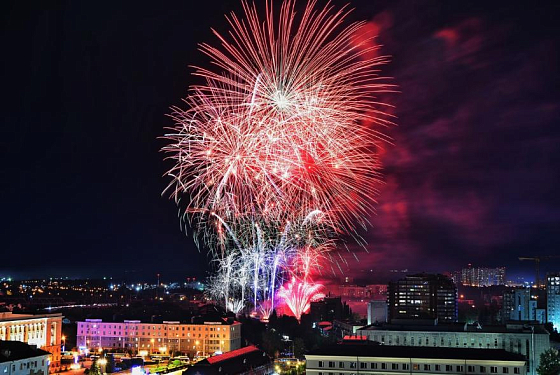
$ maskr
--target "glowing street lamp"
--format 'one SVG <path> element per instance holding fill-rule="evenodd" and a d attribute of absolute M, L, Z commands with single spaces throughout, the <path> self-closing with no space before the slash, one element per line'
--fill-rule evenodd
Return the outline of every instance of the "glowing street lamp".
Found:
<path fill-rule="evenodd" d="M 102 358 L 100 358 L 97 363 L 101 366 L 101 373 L 103 374 L 107 373 L 106 372 L 107 359 L 104 357 Z"/>

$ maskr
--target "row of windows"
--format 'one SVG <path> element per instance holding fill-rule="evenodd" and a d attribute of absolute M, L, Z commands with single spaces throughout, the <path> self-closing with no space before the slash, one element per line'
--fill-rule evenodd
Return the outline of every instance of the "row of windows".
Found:
<path fill-rule="evenodd" d="M 410 370 L 410 364 L 406 363 L 370 363 L 360 362 L 360 370 L 369 369 L 376 370 L 378 369 L 385 370 L 389 369 L 394 370 Z M 412 364 L 412 370 L 435 371 L 437 372 L 442 371 L 450 372 L 454 370 L 457 372 L 464 372 L 464 365 L 452 365 Z M 481 366 L 467 365 L 467 372 L 472 373 L 476 372 L 476 367 L 479 367 L 479 372 L 482 373 L 498 374 L 499 370 L 497 366 L 491 366 L 488 368 L 485 366 Z M 318 366 L 320 368 L 326 367 L 335 368 L 335 362 L 329 361 L 327 367 L 325 361 L 319 361 Z M 502 367 L 501 374 L 510 374 L 510 367 Z M 521 370 L 519 367 L 513 367 L 513 374 L 520 374 Z M 349 362 L 349 369 L 356 369 L 356 362 Z M 345 362 L 338 362 L 338 368 L 345 368 Z M 333 372 L 325 373 L 319 372 L 319 375 L 335 375 Z M 342 375 L 348 375 L 346 374 L 339 374 Z"/>
<path fill-rule="evenodd" d="M 37 368 L 38 364 L 38 361 L 36 360 L 34 361 L 33 361 L 25 363 L 20 363 L 20 368 L 19 370 L 34 368 Z M 12 366 L 12 372 L 16 371 L 16 366 L 14 363 Z M 44 358 L 41 362 L 41 366 L 45 366 L 45 361 Z M 7 372 L 7 368 L 6 369 L 5 367 L 4 372 Z"/>
<path fill-rule="evenodd" d="M 85 335 L 92 336 L 106 336 L 111 335 L 111 332 L 103 331 L 96 331 L 90 332 L 88 329 L 85 333 Z M 220 337 L 220 334 L 216 333 L 217 334 L 205 334 L 205 337 Z M 123 336 L 122 332 L 113 331 L 112 335 L 117 336 Z M 84 331 L 80 330 L 79 334 L 84 336 Z M 225 338 L 227 334 L 221 334 L 222 336 L 221 337 Z M 191 333 L 187 333 L 187 337 L 191 337 Z M 198 333 L 198 337 L 202 337 L 202 333 Z M 134 336 L 138 336 L 138 332 L 136 332 Z M 182 333 L 182 337 L 185 337 L 185 333 Z M 193 337 L 196 337 L 196 333 L 193 333 Z M 179 334 L 176 334 L 175 337 L 179 337 Z M 173 337 L 171 333 L 168 337 Z M 158 336 L 161 336 L 161 333 L 158 333 Z M 169 335 L 165 334 L 163 335 L 166 337 Z M 129 336 L 133 336 L 132 332 Z"/>
<path fill-rule="evenodd" d="M 123 327 L 122 325 L 110 325 L 99 324 L 99 328 L 94 323 L 93 328 L 111 329 L 111 328 L 120 330 L 119 332 L 123 330 L 139 330 L 139 327 L 137 326 L 130 327 L 128 326 Z M 204 331 L 218 331 L 222 330 L 226 331 L 228 329 L 225 327 L 222 328 L 218 327 L 212 327 L 204 326 Z M 162 329 L 162 326 L 150 326 L 142 326 L 140 330 L 162 330 Z M 169 327 L 169 331 L 170 330 L 180 330 L 185 331 L 185 327 L 187 331 L 191 331 L 191 326 L 183 327 Z M 88 330 L 90 329 L 89 325 L 85 325 L 80 324 L 80 329 L 83 330 L 84 328 Z M 202 331 L 202 325 L 197 327 L 192 327 L 192 331 L 196 331 L 198 327 L 198 331 Z M 163 330 L 167 330 L 168 327 L 164 325 Z M 231 328 L 234 330 L 234 327 Z"/>
<path fill-rule="evenodd" d="M 470 337 L 470 341 L 467 337 L 460 338 L 456 336 L 452 339 L 451 337 L 444 338 L 444 336 L 439 336 L 439 346 L 459 346 L 463 345 L 465 347 L 469 345 L 469 340 L 471 346 L 475 346 L 476 342 L 480 348 L 484 346 L 483 340 L 479 338 Z M 420 338 L 410 337 L 410 344 L 413 345 L 418 344 L 419 346 L 423 345 L 428 346 L 431 344 L 435 347 L 438 343 L 437 337 L 430 337 Z M 389 344 L 392 344 L 394 339 L 395 344 L 400 344 L 401 338 L 400 336 L 396 336 L 372 335 L 371 337 L 373 341 L 377 341 L 386 344 L 386 336 Z M 490 347 L 492 344 L 496 349 L 498 346 L 498 339 L 494 337 L 492 341 L 489 337 L 486 337 L 486 347 Z M 513 347 L 517 346 L 519 351 L 521 348 L 521 339 L 514 340 L 510 340 L 510 351 L 513 351 Z M 408 337 L 406 336 L 402 338 L 403 345 L 407 345 Z M 505 342 L 502 340 L 502 348 L 505 348 Z M 526 340 L 526 346 L 530 343 Z"/>

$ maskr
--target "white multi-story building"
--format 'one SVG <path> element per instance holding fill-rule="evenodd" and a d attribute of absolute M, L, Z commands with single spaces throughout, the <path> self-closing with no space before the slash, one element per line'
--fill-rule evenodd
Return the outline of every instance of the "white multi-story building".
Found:
<path fill-rule="evenodd" d="M 0 374 L 5 375 L 47 375 L 49 372 L 49 360 L 51 353 L 38 348 L 34 345 L 29 345 L 25 343 L 17 341 L 0 341 Z"/>
<path fill-rule="evenodd" d="M 383 300 L 376 300 L 368 302 L 367 308 L 367 318 L 368 324 L 379 323 L 386 323 L 388 318 L 388 305 L 387 301 Z"/>
<path fill-rule="evenodd" d="M 39 315 L 23 314 L 14 314 L 10 312 L 2 312 L 0 315 L 0 340 L 20 341 L 37 347 L 45 350 L 51 353 L 50 362 L 50 371 L 55 372 L 60 370 L 61 350 L 61 339 L 62 314 L 43 314 Z"/>
<path fill-rule="evenodd" d="M 554 327 L 558 330 L 560 330 L 560 273 L 556 273 L 552 274 L 548 274 L 546 279 L 547 301 L 547 322 L 552 323 Z"/>
<path fill-rule="evenodd" d="M 191 356 L 213 354 L 217 352 L 226 352 L 241 348 L 241 323 L 229 320 L 211 321 L 206 321 L 200 324 L 188 324 L 175 321 L 165 321 L 161 323 L 143 323 L 138 320 L 126 320 L 122 322 L 104 322 L 100 319 L 86 319 L 86 321 L 77 323 L 77 344 L 79 348 L 98 349 L 117 349 L 130 350 L 137 353 L 143 351 L 150 353 L 167 353 L 180 352 Z"/>
<path fill-rule="evenodd" d="M 423 325 L 399 325 L 395 324 L 373 325 L 367 326 L 357 330 L 356 335 L 366 336 L 368 340 L 377 342 L 382 345 L 442 348 L 499 349 L 512 353 L 523 355 L 527 360 L 527 370 L 531 375 L 535 375 L 540 358 L 540 354 L 550 348 L 549 333 L 540 325 L 529 326 L 521 324 L 510 324 L 502 326 L 488 326 L 457 324 Z"/>
<path fill-rule="evenodd" d="M 524 357 L 518 354 L 510 353 L 503 350 L 451 348 L 414 348 L 402 346 L 387 346 L 364 342 L 354 343 L 347 343 L 343 342 L 313 351 L 306 355 L 306 375 L 346 375 L 357 374 L 388 375 L 421 374 L 425 375 L 440 374 L 449 374 L 490 375 L 494 374 L 525 375 L 527 371 Z"/>

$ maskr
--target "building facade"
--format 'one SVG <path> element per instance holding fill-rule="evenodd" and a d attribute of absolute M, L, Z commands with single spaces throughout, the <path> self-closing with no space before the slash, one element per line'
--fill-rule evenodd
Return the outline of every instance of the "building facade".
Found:
<path fill-rule="evenodd" d="M 408 275 L 404 278 L 389 284 L 388 292 L 389 302 L 389 322 L 393 319 L 437 319 L 441 322 L 456 322 L 458 318 L 457 288 L 451 279 L 444 275 L 420 274 L 415 275 Z"/>
<path fill-rule="evenodd" d="M 554 273 L 552 274 L 548 274 L 546 280 L 547 304 L 547 322 L 552 323 L 555 329 L 560 330 L 560 273 Z"/>
<path fill-rule="evenodd" d="M 122 322 L 104 322 L 100 319 L 86 319 L 86 321 L 77 323 L 77 344 L 80 349 L 96 350 L 100 348 L 109 350 L 118 349 L 129 350 L 136 353 L 143 351 L 149 354 L 156 353 L 169 353 L 180 352 L 189 356 L 204 355 L 209 355 L 219 352 L 227 352 L 241 348 L 241 322 L 223 320 L 217 321 L 208 321 L 201 324 L 188 324 L 175 321 L 165 321 L 161 323 L 143 323 L 138 320 L 126 320 Z"/>
<path fill-rule="evenodd" d="M 369 301 L 367 307 L 367 318 L 368 324 L 379 323 L 386 323 L 388 319 L 388 303 L 385 301 Z"/>
<path fill-rule="evenodd" d="M 388 324 L 367 326 L 356 331 L 357 335 L 366 336 L 369 340 L 377 342 L 382 345 L 395 346 L 429 347 L 434 348 L 501 349 L 511 353 L 523 355 L 527 360 L 527 370 L 532 375 L 536 375 L 536 368 L 539 364 L 540 354 L 550 348 L 549 333 L 540 325 L 528 326 L 521 324 L 516 325 L 512 324 L 501 326 L 487 326 L 459 324 L 431 325 L 401 325 Z"/>
<path fill-rule="evenodd" d="M 504 267 L 491 268 L 481 267 L 473 267 L 469 264 L 468 268 L 463 268 L 461 272 L 461 283 L 464 285 L 479 287 L 489 286 L 496 285 L 506 285 L 506 268 Z"/>
<path fill-rule="evenodd" d="M 335 320 L 341 320 L 349 316 L 350 314 L 349 308 L 347 304 L 343 302 L 341 297 L 326 297 L 319 301 L 311 302 L 310 307 L 310 314 L 314 322 L 327 321 L 332 322 Z"/>
<path fill-rule="evenodd" d="M 520 289 L 515 289 L 510 291 L 506 291 L 503 296 L 502 318 L 504 323 L 511 320 L 516 321 L 536 321 L 540 323 L 545 323 L 543 317 L 544 313 L 544 309 L 537 309 L 537 300 L 531 296 L 531 289 L 527 288 Z"/>
<path fill-rule="evenodd" d="M 0 374 L 5 375 L 47 375 L 49 372 L 49 360 L 51 353 L 38 348 L 34 345 L 30 345 L 19 341 L 0 341 Z"/>
<path fill-rule="evenodd" d="M 313 351 L 306 356 L 306 374 L 311 375 L 381 374 L 412 374 L 416 373 L 425 375 L 438 374 L 500 374 L 525 375 L 527 370 L 523 356 L 507 352 L 503 350 L 494 350 L 484 349 L 480 350 L 448 348 L 414 348 L 402 346 L 395 346 L 391 347 L 364 343 L 351 344 L 347 343 L 343 343 Z"/>
<path fill-rule="evenodd" d="M 51 353 L 50 362 L 50 371 L 55 372 L 60 370 L 61 353 L 61 340 L 62 314 L 45 314 L 41 315 L 15 314 L 8 312 L 4 312 L 0 314 L 0 340 L 5 340 L 18 341 L 36 346 L 37 348 L 45 350 Z"/>

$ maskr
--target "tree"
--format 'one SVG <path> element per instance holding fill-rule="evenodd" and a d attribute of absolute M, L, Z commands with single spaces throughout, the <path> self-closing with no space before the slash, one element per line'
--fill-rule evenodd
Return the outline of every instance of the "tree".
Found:
<path fill-rule="evenodd" d="M 283 348 L 283 343 L 280 336 L 273 328 L 262 333 L 262 338 L 263 348 L 271 357 L 277 358 L 279 353 Z"/>
<path fill-rule="evenodd" d="M 100 368 L 97 362 L 98 361 L 94 361 L 91 366 L 88 372 L 89 375 L 102 375 Z"/>
<path fill-rule="evenodd" d="M 540 375 L 556 375 L 560 374 L 560 354 L 556 349 L 551 348 L 541 354 L 540 359 L 540 364 L 537 368 L 537 373 Z"/>
<path fill-rule="evenodd" d="M 105 371 L 108 373 L 112 373 L 116 371 L 116 365 L 114 357 L 112 354 L 108 354 L 106 358 L 107 362 Z"/>
<path fill-rule="evenodd" d="M 550 339 L 553 341 L 560 342 L 560 335 L 556 329 L 554 327 L 552 323 L 549 322 L 544 324 L 545 329 L 550 333 Z"/>
<path fill-rule="evenodd" d="M 294 339 L 294 356 L 297 358 L 302 358 L 306 351 L 304 339 L 298 337 Z"/>

